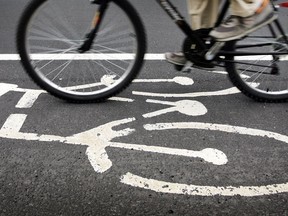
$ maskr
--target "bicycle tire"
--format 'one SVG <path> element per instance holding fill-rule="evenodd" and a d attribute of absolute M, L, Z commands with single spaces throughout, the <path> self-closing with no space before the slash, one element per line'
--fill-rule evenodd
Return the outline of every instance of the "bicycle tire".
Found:
<path fill-rule="evenodd" d="M 145 30 L 141 20 L 137 12 L 129 2 L 125 0 L 111 0 L 109 4 L 92 48 L 88 53 L 79 53 L 76 49 L 83 43 L 84 37 L 87 32 L 81 30 L 92 23 L 90 13 L 94 15 L 96 10 L 99 6 L 91 3 L 87 0 L 80 2 L 76 0 L 33 0 L 25 9 L 18 24 L 17 31 L 17 49 L 20 56 L 22 65 L 28 74 L 37 85 L 51 94 L 61 99 L 73 102 L 100 102 L 118 94 L 126 88 L 138 74 L 142 66 L 145 52 L 146 52 L 146 39 Z M 129 30 L 120 29 L 121 25 Z"/>
<path fill-rule="evenodd" d="M 288 64 L 288 44 L 285 43 L 278 38 L 269 39 L 272 45 L 268 47 L 256 48 L 263 51 L 263 56 L 247 56 L 239 57 L 225 56 L 225 66 L 231 81 L 243 94 L 259 102 L 273 102 L 275 103 L 288 101 L 288 70 L 287 72 Z M 250 39 L 247 36 L 246 40 L 228 42 L 226 45 L 227 50 L 237 52 L 237 45 L 241 44 L 245 44 L 245 41 Z M 287 55 L 266 55 L 264 54 L 272 51 L 286 52 Z M 267 38 L 264 42 L 268 42 Z M 255 50 L 255 47 L 251 48 Z"/>

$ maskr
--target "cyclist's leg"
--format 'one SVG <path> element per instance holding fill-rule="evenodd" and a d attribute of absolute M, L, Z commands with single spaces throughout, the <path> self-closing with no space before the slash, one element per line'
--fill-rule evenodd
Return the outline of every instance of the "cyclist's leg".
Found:
<path fill-rule="evenodd" d="M 190 21 L 192 29 L 197 30 L 195 29 L 211 28 L 213 27 L 217 19 L 219 7 L 219 0 L 211 0 L 213 1 L 207 0 L 187 0 L 188 13 L 190 17 Z"/>
<path fill-rule="evenodd" d="M 230 0 L 230 8 L 232 13 L 237 16 L 246 17 L 253 15 L 262 4 L 263 0 Z"/>
<path fill-rule="evenodd" d="M 187 0 L 187 6 L 188 12 L 190 19 L 191 28 L 194 30 L 198 30 L 199 33 L 205 37 L 209 32 L 208 28 L 209 29 L 213 27 L 217 19 L 219 7 L 219 0 Z M 177 65 L 185 65 L 186 61 L 187 61 L 183 53 L 184 52 L 170 52 L 165 54 L 166 60 L 171 63 Z"/>
<path fill-rule="evenodd" d="M 225 55 L 225 65 L 231 81 L 244 94 L 258 101 L 267 102 L 280 102 L 288 100 L 288 76 L 287 71 L 288 63 L 288 50 L 287 33 L 283 33 L 280 29 L 286 30 L 281 24 L 285 24 L 286 18 L 286 14 L 281 14 L 281 10 L 279 10 L 279 17 L 277 20 L 277 24 L 275 23 L 267 25 L 250 35 L 239 40 L 227 42 L 225 47 L 226 51 L 237 53 L 247 53 L 247 55 L 239 56 Z"/>
<path fill-rule="evenodd" d="M 226 20 L 218 27 L 211 31 L 210 35 L 219 41 L 227 41 L 239 39 L 254 31 L 263 26 L 273 21 L 276 17 L 278 16 L 274 15 L 272 6 L 270 4 L 269 0 L 231 0 L 230 9 L 231 16 Z"/>

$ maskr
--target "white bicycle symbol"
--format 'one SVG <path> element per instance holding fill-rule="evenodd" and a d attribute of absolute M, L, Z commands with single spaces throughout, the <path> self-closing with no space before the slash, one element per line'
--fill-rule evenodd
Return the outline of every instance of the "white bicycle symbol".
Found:
<path fill-rule="evenodd" d="M 113 139 L 126 136 L 135 132 L 135 129 L 129 128 L 118 130 L 114 130 L 115 127 L 136 121 L 134 117 L 112 121 L 83 132 L 69 136 L 45 135 L 21 132 L 21 128 L 26 119 L 27 115 L 23 114 L 11 114 L 6 121 L 0 130 L 0 137 L 8 139 L 26 140 L 44 142 L 49 142 L 54 141 L 67 144 L 87 146 L 86 154 L 91 165 L 97 173 L 103 173 L 110 169 L 113 165 L 106 151 L 107 147 L 126 149 L 130 149 L 147 152 L 196 158 L 200 158 L 207 162 L 217 166 L 221 166 L 227 164 L 229 159 L 221 150 L 213 148 L 205 148 L 199 151 L 195 151 L 186 149 L 180 149 L 118 142 L 114 142 Z M 254 186 L 212 186 L 192 185 L 168 182 L 144 178 L 129 172 L 121 176 L 121 182 L 130 186 L 166 193 L 206 196 L 222 195 L 220 196 L 232 196 L 236 195 L 245 196 L 257 196 L 274 194 L 288 192 L 288 182 L 270 185 Z M 243 127 L 220 124 L 196 122 L 174 122 L 170 123 L 159 123 L 142 125 L 146 131 L 158 131 L 186 129 L 193 130 L 205 130 L 261 137 L 272 139 L 283 143 L 288 144 L 288 136 L 268 131 Z M 156 103 L 171 106 L 161 110 L 143 114 L 143 118 L 150 118 L 171 112 L 179 112 L 186 115 L 195 116 L 204 115 L 207 111 L 206 107 L 200 102 L 193 100 L 182 100 L 175 102 L 147 99 L 146 103 Z M 24 94 L 16 106 L 23 108 L 30 108 L 38 97 L 44 91 L 18 88 L 18 85 L 0 83 L 1 88 L 0 97 L 10 91 L 24 92 Z M 133 92 L 134 95 L 138 95 L 172 97 L 178 97 L 193 98 L 199 96 L 223 95 L 234 94 L 240 92 L 235 88 L 218 91 L 180 94 L 166 94 L 142 92 Z M 181 85 L 187 84 L 192 85 L 194 80 L 183 77 L 178 77 L 170 80 L 150 80 L 150 82 L 175 82 Z M 124 98 L 113 98 L 113 100 L 132 102 L 134 99 Z M 149 82 L 149 80 L 135 80 L 135 82 Z"/>

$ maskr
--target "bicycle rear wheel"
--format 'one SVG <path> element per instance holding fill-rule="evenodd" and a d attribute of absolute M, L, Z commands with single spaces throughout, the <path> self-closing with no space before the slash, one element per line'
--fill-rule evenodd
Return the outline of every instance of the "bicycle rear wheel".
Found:
<path fill-rule="evenodd" d="M 288 100 L 288 42 L 287 44 L 288 37 L 283 36 L 277 37 L 266 37 L 262 35 L 267 35 L 267 29 L 262 29 L 243 39 L 244 40 L 230 42 L 226 44 L 229 51 L 242 52 L 250 52 L 252 53 L 259 52 L 264 54 L 259 55 L 229 56 L 225 56 L 226 67 L 229 77 L 233 84 L 247 96 L 257 101 L 266 102 L 283 102 Z M 271 54 L 273 52 L 276 54 Z"/>
<path fill-rule="evenodd" d="M 91 23 L 100 6 L 92 3 L 88 0 L 34 0 L 27 7 L 24 12 L 18 25 L 17 40 L 17 46 L 21 59 L 22 64 L 29 75 L 39 86 L 53 95 L 65 100 L 78 102 L 85 101 L 102 101 L 120 92 L 126 88 L 137 75 L 142 65 L 146 47 L 146 41 L 144 27 L 137 13 L 127 1 L 123 0 L 117 0 L 109 1 L 108 6 L 102 19 L 100 27 L 94 40 L 91 48 L 86 52 L 80 54 L 79 49 L 83 43 L 87 34 L 91 31 Z"/>

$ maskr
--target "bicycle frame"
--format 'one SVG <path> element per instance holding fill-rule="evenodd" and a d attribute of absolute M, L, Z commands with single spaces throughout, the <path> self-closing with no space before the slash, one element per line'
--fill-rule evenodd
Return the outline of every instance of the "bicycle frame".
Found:
<path fill-rule="evenodd" d="M 190 26 L 185 20 L 174 5 L 168 0 L 156 0 L 158 3 L 175 22 L 178 26 L 188 37 L 196 34 L 196 32 L 192 30 Z M 221 23 L 225 16 L 228 10 L 230 3 L 228 0 L 226 0 L 225 4 L 224 4 L 222 9 L 218 17 L 218 19 L 215 25 L 216 26 L 217 26 Z"/>
<path fill-rule="evenodd" d="M 204 43 L 202 39 L 197 32 L 193 30 L 170 0 L 155 0 L 160 6 L 168 15 L 172 20 L 174 20 L 179 29 L 188 37 L 192 39 L 197 42 L 201 49 L 202 50 L 208 50 Z M 98 28 L 101 22 L 101 20 L 105 13 L 105 10 L 110 0 L 91 0 L 91 2 L 96 4 L 100 4 L 100 6 L 97 17 L 98 23 L 94 21 L 95 22 L 94 26 L 91 31 L 88 35 L 87 39 L 81 48 L 82 49 L 90 46 L 96 34 Z M 236 56 L 261 55 L 264 53 L 260 52 L 236 52 L 220 51 L 217 55 Z M 226 0 L 223 5 L 215 25 L 215 27 L 219 26 L 223 20 L 227 13 L 230 4 L 230 0 Z M 277 18 L 274 22 L 282 36 L 286 40 L 288 45 L 288 39 L 283 28 Z M 236 48 L 247 48 L 272 45 L 269 43 L 260 43 L 258 44 L 251 44 L 243 46 L 241 45 L 236 46 Z M 275 30 L 270 23 L 268 26 L 270 30 L 272 37 L 276 38 Z M 279 53 L 279 52 L 270 52 L 264 54 L 268 55 L 279 54 L 287 55 L 288 52 Z M 274 5 L 273 1 L 270 1 L 275 11 L 277 11 L 277 7 Z"/>
<path fill-rule="evenodd" d="M 199 44 L 203 44 L 197 33 L 193 30 L 191 28 L 177 9 L 169 0 L 156 0 L 159 4 L 170 17 L 174 20 L 177 25 L 187 36 L 188 37 L 192 37 L 193 35 L 193 39 L 199 40 Z M 215 25 L 215 27 L 220 25 L 224 18 L 227 13 L 230 4 L 229 0 L 226 0 L 221 10 Z M 228 52 L 220 51 L 218 55 L 230 55 L 235 56 L 256 55 L 263 55 L 263 53 L 261 52 L 238 52 L 240 51 L 234 52 Z M 285 34 L 285 32 L 279 21 L 276 19 L 274 22 L 279 31 L 288 43 L 288 39 Z M 259 44 L 254 44 L 242 46 L 237 46 L 237 48 L 244 48 L 260 46 L 264 46 L 271 45 L 271 43 L 263 43 Z M 268 26 L 273 37 L 276 38 L 276 34 L 274 29 L 270 23 Z M 272 5 L 275 11 L 277 11 L 277 7 L 275 6 L 273 2 L 271 2 Z M 275 52 L 269 52 L 265 54 L 271 55 L 276 54 Z M 280 54 L 288 54 L 288 52 L 284 52 Z M 277 53 L 279 56 L 279 52 Z M 203 48 L 205 48 L 204 45 Z"/>
<path fill-rule="evenodd" d="M 46 4 L 47 0 L 32 0 L 23 13 L 17 28 L 17 49 L 20 55 L 22 64 L 30 77 L 41 87 L 57 97 L 70 101 L 102 101 L 113 96 L 126 88 L 139 73 L 145 59 L 147 48 L 147 43 L 145 27 L 134 5 L 127 0 L 88 0 L 82 5 L 76 0 L 75 5 L 71 6 L 70 2 L 53 0 L 50 5 Z M 258 25 L 235 37 L 232 41 L 223 42 L 209 36 L 209 29 L 202 29 L 196 30 L 191 27 L 188 19 L 179 13 L 173 0 L 156 0 L 156 4 L 160 6 L 183 33 L 185 38 L 182 45 L 183 63 L 174 65 L 176 70 L 185 72 L 193 68 L 212 70 L 226 70 L 232 83 L 247 96 L 260 102 L 281 102 L 288 101 L 287 75 L 286 70 L 287 66 L 288 46 L 286 34 L 280 23 L 282 13 L 277 20 L 277 14 L 272 12 L 280 5 L 272 2 L 265 10 L 269 16 Z M 230 0 L 221 1 L 220 13 L 214 25 L 222 25 L 224 17 L 232 14 L 226 13 L 230 7 Z M 278 75 L 271 80 L 261 74 Z M 78 11 L 87 11 L 87 14 L 77 15 Z M 75 9 L 76 15 L 71 17 L 71 9 Z M 250 40 L 250 37 L 255 37 L 258 32 L 260 38 Z M 168 55 L 166 59 L 171 62 Z M 90 21 L 91 25 L 87 30 Z M 54 12 L 56 16 L 51 16 Z"/>

